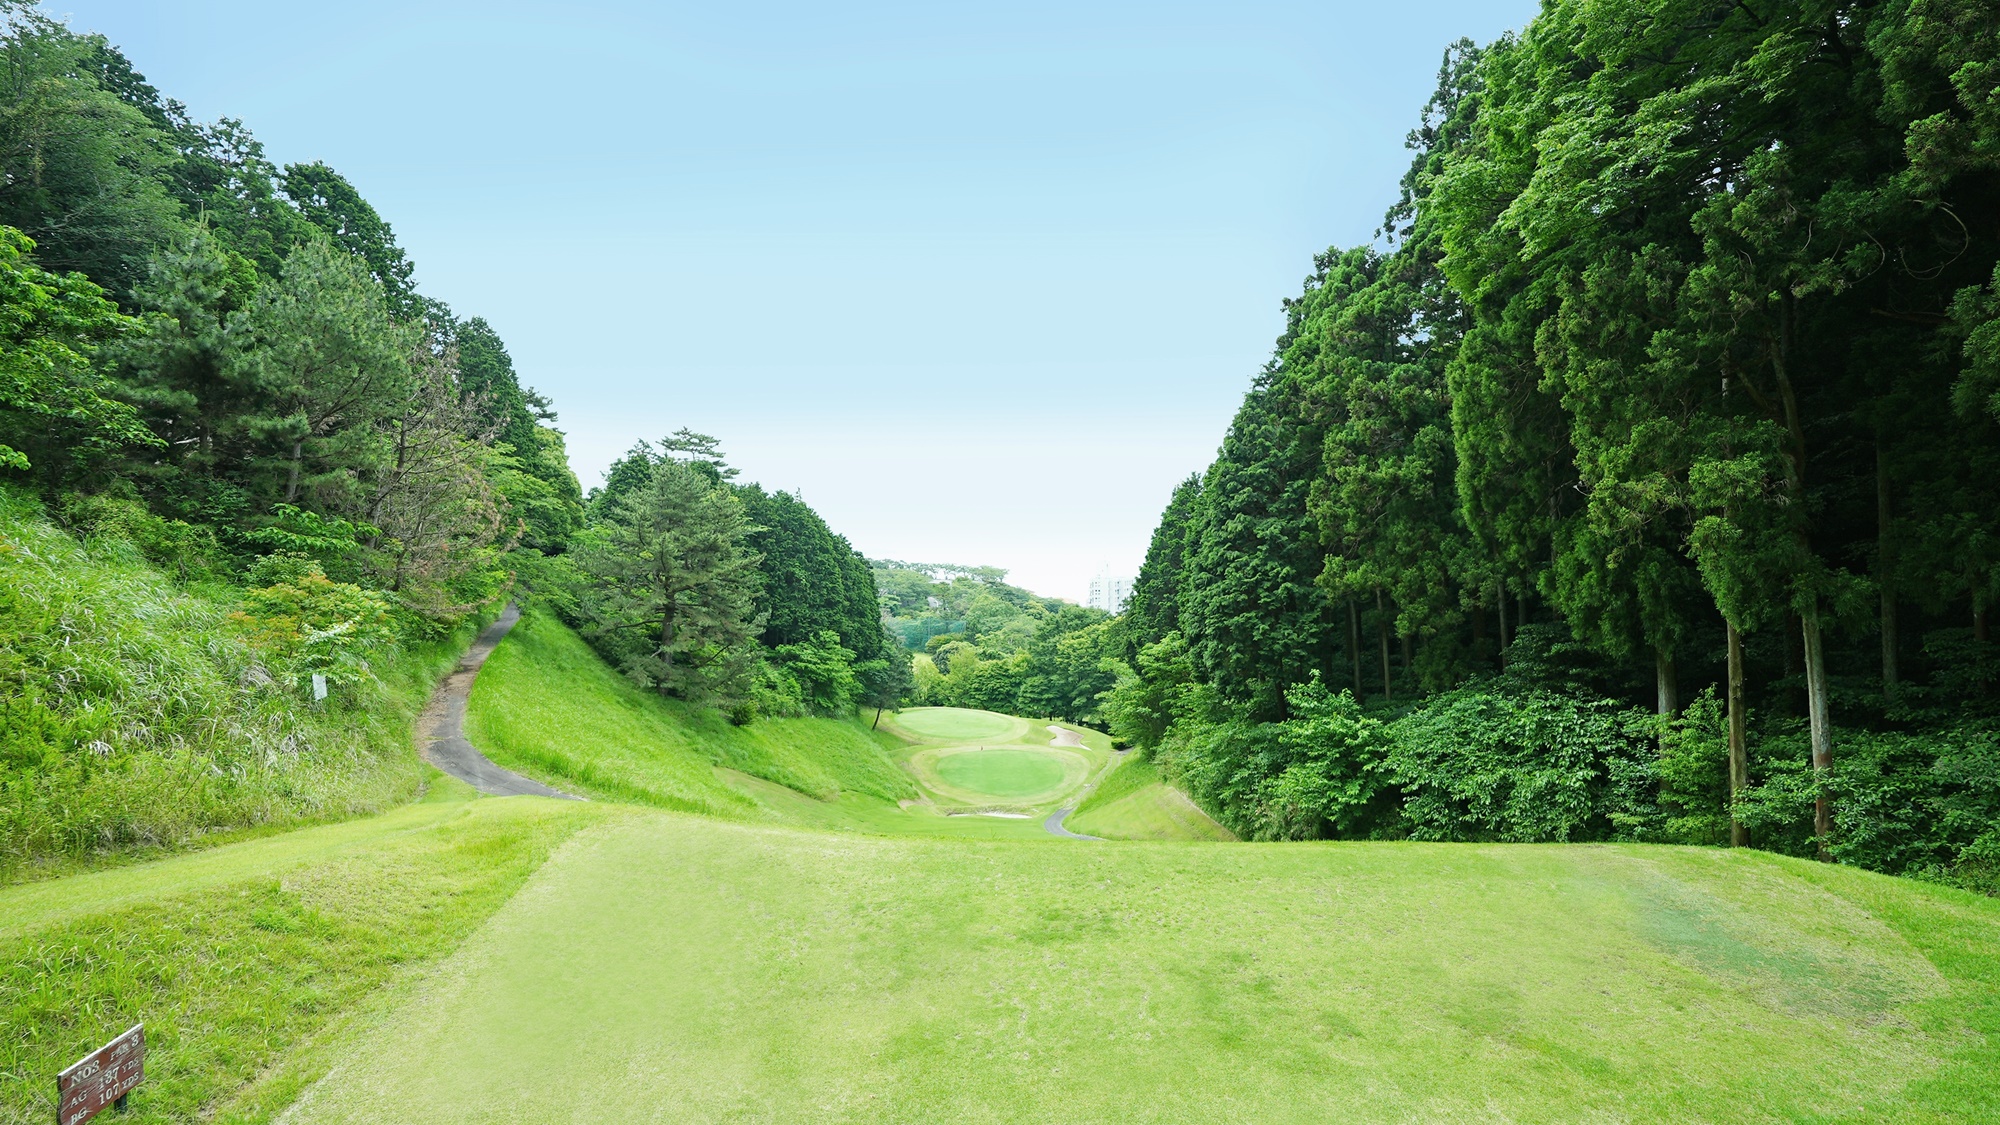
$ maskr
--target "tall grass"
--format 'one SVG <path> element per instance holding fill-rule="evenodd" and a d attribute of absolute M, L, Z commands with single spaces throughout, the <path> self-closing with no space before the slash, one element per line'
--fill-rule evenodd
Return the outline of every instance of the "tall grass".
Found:
<path fill-rule="evenodd" d="M 0 489 L 0 881 L 16 880 L 48 869 L 126 853 L 184 847 L 220 830 L 327 819 L 373 811 L 411 797 L 422 778 L 411 744 L 411 721 L 465 639 L 463 633 L 394 651 L 375 661 L 375 678 L 315 706 L 301 684 L 275 682 L 227 619 L 240 591 L 219 582 L 178 585 L 149 563 L 129 541 L 115 532 L 80 540 L 52 524 L 33 500 Z"/>

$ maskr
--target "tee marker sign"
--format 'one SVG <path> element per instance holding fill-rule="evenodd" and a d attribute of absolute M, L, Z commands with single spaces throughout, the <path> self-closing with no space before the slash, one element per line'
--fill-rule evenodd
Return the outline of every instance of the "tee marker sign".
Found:
<path fill-rule="evenodd" d="M 124 1107 L 127 1095 L 143 1078 L 145 1045 L 142 1025 L 135 1026 L 63 1071 L 58 1077 L 58 1125 L 79 1125 L 109 1106 Z"/>

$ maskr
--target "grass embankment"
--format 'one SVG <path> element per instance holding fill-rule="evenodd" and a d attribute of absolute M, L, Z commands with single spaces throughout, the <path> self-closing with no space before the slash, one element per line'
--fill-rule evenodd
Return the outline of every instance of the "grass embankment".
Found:
<path fill-rule="evenodd" d="M 612 809 L 572 802 L 479 799 L 457 782 L 439 777 L 427 800 L 377 816 L 241 842 L 155 862 L 0 889 L 0 1122 L 42 1123 L 53 1117 L 54 1074 L 134 1022 L 145 1022 L 148 1043 L 147 1078 L 125 1122 L 264 1120 L 324 1071 L 303 1044 L 408 967 L 450 950 L 508 899 L 561 841 L 586 825 L 619 815 Z"/>
<path fill-rule="evenodd" d="M 1235 836 L 1200 809 L 1186 795 L 1162 781 L 1153 763 L 1129 754 L 1108 771 L 1065 823 L 1071 831 L 1118 840 L 1235 840 Z"/>
<path fill-rule="evenodd" d="M 558 856 L 453 962 L 333 1052 L 341 1077 L 307 1092 L 294 1121 L 515 1122 L 618 1120 L 659 1112 L 684 1121 L 1360 1121 L 1931 1122 L 1993 1120 L 2000 1074 L 1990 1035 L 2000 1008 L 2000 904 L 1952 891 L 1750 852 L 1646 847 L 1324 844 L 1220 848 L 1183 844 L 1018 845 L 849 837 L 642 812 Z"/>
<path fill-rule="evenodd" d="M 726 783 L 716 766 L 759 777 L 827 802 L 852 793 L 891 803 L 916 794 L 908 777 L 885 755 L 882 743 L 860 721 L 816 718 L 762 720 L 745 727 L 734 726 L 713 708 L 694 708 L 639 690 L 605 663 L 573 632 L 545 612 L 529 609 L 482 669 L 471 696 L 466 727 L 469 740 L 498 764 L 579 794 L 715 815 L 755 816 L 759 804 Z"/>
<path fill-rule="evenodd" d="M 233 829 L 301 824 L 376 811 L 412 798 L 423 775 L 411 745 L 412 724 L 437 680 L 459 656 L 479 621 L 426 645 L 377 652 L 374 683 L 338 690 L 324 706 L 312 706 L 303 685 L 274 683 L 226 617 L 238 606 L 241 589 L 218 581 L 176 581 L 151 564 L 115 526 L 82 540 L 50 523 L 37 502 L 0 487 L 0 802 L 0 882 L 183 847 Z"/>

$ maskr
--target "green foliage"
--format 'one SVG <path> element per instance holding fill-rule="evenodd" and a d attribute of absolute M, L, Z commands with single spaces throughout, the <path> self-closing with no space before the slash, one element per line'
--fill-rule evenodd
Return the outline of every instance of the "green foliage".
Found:
<path fill-rule="evenodd" d="M 1110 733 L 1121 742 L 1148 752 L 1158 746 L 1174 722 L 1186 715 L 1185 702 L 1195 681 L 1193 666 L 1187 655 L 1185 641 L 1178 632 L 1169 631 L 1162 639 L 1139 650 L 1133 667 L 1117 666 L 1115 682 L 1104 698 L 1103 711 Z"/>
<path fill-rule="evenodd" d="M 1134 581 L 1125 612 L 1128 636 L 1138 645 L 1152 644 L 1179 630 L 1180 583 L 1186 549 L 1188 526 L 1203 486 L 1200 475 L 1191 476 L 1177 486 L 1152 536 L 1144 561 Z"/>
<path fill-rule="evenodd" d="M 160 446 L 160 441 L 144 427 L 131 407 L 110 397 L 111 387 L 93 361 L 100 347 L 137 327 L 83 274 L 55 275 L 37 267 L 28 257 L 35 244 L 16 229 L 0 225 L 0 469 L 35 470 L 44 481 L 64 482 L 88 475 L 98 462 L 131 446 Z"/>
<path fill-rule="evenodd" d="M 1469 688 L 1443 693 L 1395 724 L 1395 746 L 1387 764 L 1403 794 L 1403 813 L 1413 838 L 1439 840 L 1567 841 L 1613 837 L 1615 816 L 1637 807 L 1652 780 L 1653 748 L 1642 720 L 1617 703 L 1538 691 L 1496 693 Z"/>
<path fill-rule="evenodd" d="M 1988 6 L 1956 0 L 1799 6 L 1552 2 L 1521 32 L 1488 45 L 1452 44 L 1409 144 L 1414 158 L 1375 246 L 1321 253 L 1213 463 L 1163 514 L 1131 609 L 1105 714 L 1233 826 L 1257 835 L 1321 832 L 1263 816 L 1262 791 L 1290 769 L 1291 689 L 1313 677 L 1352 685 L 1398 732 L 1399 811 L 1380 828 L 1440 839 L 1628 838 L 1718 844 L 1735 818 L 1761 843 L 1912 870 L 1890 838 L 1950 871 L 1972 845 L 1879 796 L 1944 763 L 1997 706 L 1989 611 L 2000 598 L 1999 229 L 1987 220 L 2000 196 L 1992 54 L 2000 29 Z M 1749 792 L 1727 796 L 1726 637 L 1743 637 Z M 1864 763 L 1904 762 L 1867 784 L 1840 764 L 1849 744 Z M 1179 631 L 1188 663 L 1139 655 Z M 1817 813 L 1817 839 L 1801 843 L 1799 809 Z M 1325 790 L 1299 774 L 1300 809 Z"/>
<path fill-rule="evenodd" d="M 387 601 L 377 593 L 353 585 L 331 581 L 315 563 L 307 563 L 268 585 L 250 587 L 243 594 L 243 608 L 230 616 L 278 672 L 279 680 L 297 683 L 313 675 L 321 675 L 331 684 L 351 685 L 373 679 L 368 654 L 391 643 L 395 637 Z"/>
<path fill-rule="evenodd" d="M 0 710 L 0 870 L 7 874 L 129 849 L 181 848 L 223 829 L 344 817 L 406 799 L 418 783 L 418 766 L 409 749 L 409 727 L 438 675 L 457 657 L 463 631 L 425 644 L 384 638 L 379 597 L 330 583 L 308 562 L 259 570 L 274 581 L 243 605 L 283 648 L 250 648 L 227 620 L 240 607 L 233 587 L 178 584 L 149 564 L 120 519 L 94 519 L 82 541 L 50 525 L 30 500 L 0 493 L 0 678 L 10 686 Z M 365 651 L 371 673 L 312 708 L 297 676 L 322 666 L 338 677 Z"/>
<path fill-rule="evenodd" d="M 56 20 L 25 4 L 10 4 L 0 12 L 0 150 L 0 225 L 19 229 L 38 244 L 44 264 L 56 274 L 81 273 L 115 294 L 123 294 L 144 274 L 147 257 L 184 227 L 185 219 L 168 186 L 176 148 L 162 125 L 122 99 L 101 80 L 109 45 L 99 36 L 74 34 Z"/>
<path fill-rule="evenodd" d="M 765 619 L 764 643 L 774 648 L 813 641 L 820 633 L 830 631 L 862 662 L 884 658 L 885 651 L 875 579 L 866 561 L 814 511 L 795 495 L 783 492 L 765 493 L 759 485 L 747 484 L 736 490 L 755 529 L 749 535 L 749 546 L 760 555 L 761 584 L 755 611 Z"/>
<path fill-rule="evenodd" d="M 577 564 L 588 581 L 581 603 L 591 639 L 642 687 L 698 704 L 731 704 L 745 697 L 757 658 L 754 642 L 763 625 L 752 613 L 758 580 L 758 557 L 747 545 L 752 526 L 732 489 L 687 464 L 669 459 L 653 465 L 647 484 L 622 496 L 577 542 Z"/>
<path fill-rule="evenodd" d="M 1260 374 L 1224 440 L 1221 454 L 1210 468 L 1191 515 L 1178 601 L 1178 618 L 1197 672 L 1229 702 L 1264 720 L 1283 718 L 1284 691 L 1317 669 L 1330 674 L 1337 649 L 1334 608 L 1317 581 L 1326 561 L 1305 504 L 1319 466 L 1323 435 L 1297 408 L 1302 389 L 1286 370 Z M 1288 306 L 1295 327 L 1301 305 Z"/>
<path fill-rule="evenodd" d="M 798 684 L 804 705 L 814 714 L 832 716 L 850 714 L 863 687 L 855 669 L 855 653 L 841 645 L 839 635 L 830 630 L 822 630 L 807 641 L 776 646 L 777 659 Z"/>

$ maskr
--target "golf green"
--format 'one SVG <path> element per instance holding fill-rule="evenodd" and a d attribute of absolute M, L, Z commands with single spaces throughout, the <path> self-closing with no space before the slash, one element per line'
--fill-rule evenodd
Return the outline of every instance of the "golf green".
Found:
<path fill-rule="evenodd" d="M 957 788 L 991 795 L 998 798 L 1019 798 L 1043 793 L 1059 786 L 1065 778 L 1065 762 L 1051 753 L 1033 749 L 1000 748 L 978 750 L 945 755 L 936 760 L 934 768 L 939 777 Z"/>

